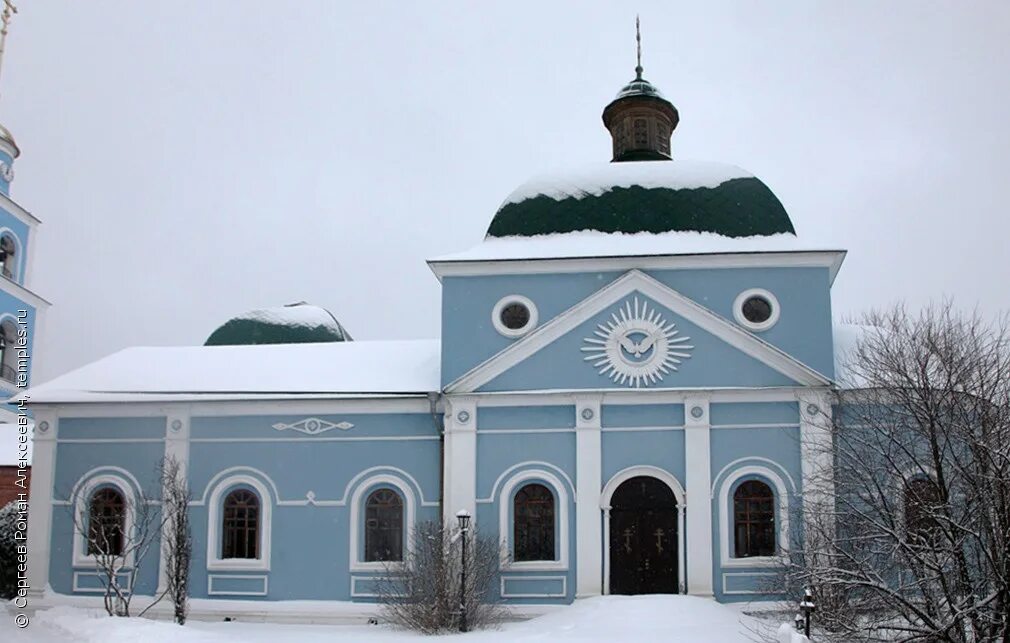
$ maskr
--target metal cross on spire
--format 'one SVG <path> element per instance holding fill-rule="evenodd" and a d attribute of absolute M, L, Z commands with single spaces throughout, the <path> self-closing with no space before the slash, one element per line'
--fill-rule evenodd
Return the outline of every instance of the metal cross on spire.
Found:
<path fill-rule="evenodd" d="M 640 81 L 641 79 L 641 26 L 638 20 L 638 16 L 635 14 L 634 21 L 634 39 L 638 46 L 638 65 L 635 66 L 634 70 L 635 76 L 635 80 Z M 3 0 L 6 2 L 10 0 Z"/>
<path fill-rule="evenodd" d="M 6 39 L 8 32 L 8 27 L 12 17 L 18 11 L 12 0 L 2 0 L 3 6 L 3 10 L 0 14 L 0 43 L 0 71 L 2 71 L 2 61 L 6 43 Z"/>

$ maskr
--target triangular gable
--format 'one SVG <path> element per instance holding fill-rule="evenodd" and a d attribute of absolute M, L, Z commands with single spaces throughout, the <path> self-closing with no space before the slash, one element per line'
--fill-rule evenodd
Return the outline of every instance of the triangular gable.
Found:
<path fill-rule="evenodd" d="M 526 337 L 486 360 L 445 387 L 447 393 L 471 393 L 528 358 L 632 293 L 641 293 L 714 336 L 803 386 L 826 386 L 832 384 L 828 378 L 779 349 L 718 315 L 651 277 L 637 270 L 632 270 L 535 330 Z"/>

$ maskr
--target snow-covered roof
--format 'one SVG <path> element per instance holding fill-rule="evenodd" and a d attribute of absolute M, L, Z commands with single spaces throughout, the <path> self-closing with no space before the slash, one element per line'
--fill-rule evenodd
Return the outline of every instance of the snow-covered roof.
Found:
<path fill-rule="evenodd" d="M 650 256 L 784 252 L 841 252 L 837 247 L 827 243 L 814 243 L 800 239 L 795 235 L 786 233 L 762 236 L 730 237 L 708 232 L 620 233 L 608 233 L 591 231 L 584 231 L 523 237 L 515 236 L 488 239 L 464 251 L 440 256 L 429 260 L 430 263 L 475 261 L 632 256 Z"/>
<path fill-rule="evenodd" d="M 378 397 L 422 394 L 440 389 L 440 344 L 438 340 L 393 340 L 320 343 L 222 346 L 150 347 L 128 348 L 19 394 L 31 403 L 118 401 L 162 401 L 190 399 L 245 399 L 259 397 Z"/>
<path fill-rule="evenodd" d="M 845 389 L 855 389 L 863 387 L 866 383 L 861 377 L 857 375 L 851 367 L 851 362 L 855 357 L 855 352 L 859 343 L 866 335 L 875 331 L 874 327 L 856 324 L 841 323 L 833 325 L 835 380 L 839 387 Z"/>

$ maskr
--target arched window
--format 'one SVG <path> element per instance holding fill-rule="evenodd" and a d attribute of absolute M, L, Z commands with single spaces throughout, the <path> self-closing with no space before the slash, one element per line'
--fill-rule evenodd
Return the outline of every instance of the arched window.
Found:
<path fill-rule="evenodd" d="M 16 275 L 16 244 L 12 235 L 5 233 L 0 236 L 0 268 L 4 277 L 14 279 Z"/>
<path fill-rule="evenodd" d="M 771 556 L 776 554 L 775 499 L 771 488 L 763 482 L 756 480 L 749 480 L 739 485 L 733 494 L 734 512 L 734 558 L 741 558 Z"/>
<path fill-rule="evenodd" d="M 908 481 L 905 486 L 905 525 L 907 534 L 910 541 L 924 544 L 938 536 L 940 527 L 940 523 L 937 517 L 937 511 L 942 505 L 940 489 L 936 482 L 930 478 L 920 477 Z"/>
<path fill-rule="evenodd" d="M 403 561 L 403 500 L 394 490 L 383 488 L 372 492 L 366 500 L 365 525 L 365 562 Z"/>
<path fill-rule="evenodd" d="M 229 493 L 223 502 L 222 547 L 221 559 L 259 559 L 260 503 L 258 496 L 252 491 L 245 489 L 238 489 Z"/>
<path fill-rule="evenodd" d="M 111 487 L 104 487 L 95 492 L 91 497 L 88 507 L 88 520 L 87 555 L 118 555 L 123 554 L 126 511 L 126 505 L 124 497 L 120 491 Z"/>
<path fill-rule="evenodd" d="M 0 378 L 9 382 L 16 382 L 17 376 L 17 350 L 18 346 L 17 333 L 17 325 L 9 318 L 3 321 L 0 325 Z"/>
<path fill-rule="evenodd" d="M 555 502 L 553 493 L 544 485 L 533 483 L 524 485 L 516 494 L 514 500 L 514 522 L 513 543 L 514 547 L 513 560 L 518 561 L 555 561 Z"/>

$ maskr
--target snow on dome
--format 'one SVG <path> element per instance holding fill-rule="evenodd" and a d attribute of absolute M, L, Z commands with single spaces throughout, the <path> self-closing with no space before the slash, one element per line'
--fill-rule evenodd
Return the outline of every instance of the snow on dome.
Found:
<path fill-rule="evenodd" d="M 232 318 L 213 332 L 208 338 L 204 345 L 231 345 L 336 342 L 352 340 L 350 336 L 331 313 L 327 309 L 302 302 L 282 306 L 252 310 Z"/>
<path fill-rule="evenodd" d="M 486 238 L 528 236 L 589 230 L 623 233 L 689 231 L 714 233 L 729 237 L 743 237 L 795 232 L 791 220 L 779 200 L 763 182 L 739 167 L 721 163 L 667 160 L 605 163 L 569 172 L 552 174 L 532 179 L 513 191 L 497 211 L 488 229 Z"/>
<path fill-rule="evenodd" d="M 737 178 L 754 178 L 752 174 L 738 167 L 722 163 L 699 161 L 678 161 L 667 162 L 644 161 L 615 163 L 611 162 L 590 165 L 570 171 L 550 173 L 534 177 L 521 185 L 508 196 L 502 206 L 543 195 L 559 201 L 571 197 L 579 199 L 589 196 L 599 196 L 618 187 L 668 188 L 673 190 L 699 188 L 715 188 L 729 180 Z"/>

